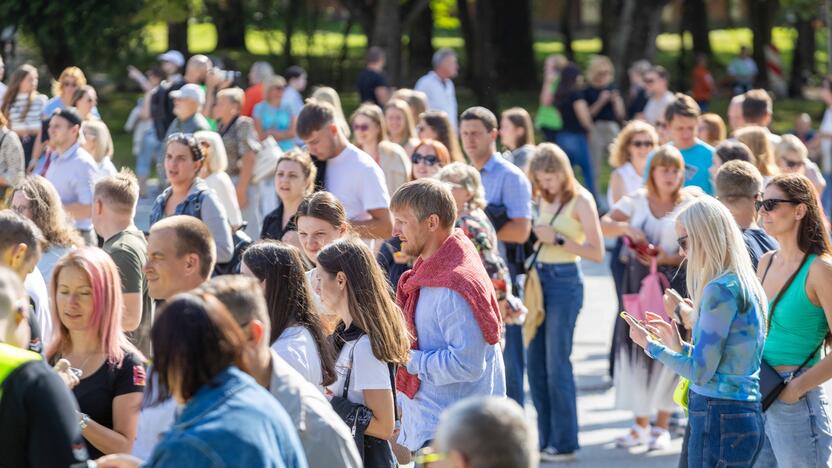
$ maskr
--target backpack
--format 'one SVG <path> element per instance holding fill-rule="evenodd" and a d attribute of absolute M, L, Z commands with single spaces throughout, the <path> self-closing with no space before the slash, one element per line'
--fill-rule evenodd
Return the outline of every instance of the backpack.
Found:
<path fill-rule="evenodd" d="M 183 79 L 174 83 L 167 81 L 162 82 L 151 95 L 150 108 L 150 116 L 153 121 L 154 129 L 159 140 L 163 140 L 168 128 L 175 118 L 173 111 L 173 102 L 169 95 L 171 91 L 177 90 L 186 84 Z"/>

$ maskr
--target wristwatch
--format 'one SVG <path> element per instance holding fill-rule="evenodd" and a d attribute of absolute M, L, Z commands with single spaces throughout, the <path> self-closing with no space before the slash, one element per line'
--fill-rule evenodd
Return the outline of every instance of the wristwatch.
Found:
<path fill-rule="evenodd" d="M 79 423 L 79 427 L 83 430 L 86 428 L 90 420 L 89 416 L 87 414 L 83 413 L 79 413 L 80 415 Z"/>

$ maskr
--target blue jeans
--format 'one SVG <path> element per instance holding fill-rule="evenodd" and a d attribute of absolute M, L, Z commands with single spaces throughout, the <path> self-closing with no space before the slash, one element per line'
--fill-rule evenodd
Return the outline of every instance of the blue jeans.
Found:
<path fill-rule="evenodd" d="M 540 449 L 553 448 L 562 453 L 574 452 L 579 448 L 575 382 L 570 357 L 573 345 L 573 336 L 577 318 L 583 303 L 583 279 L 578 263 L 558 264 L 538 263 L 536 267 L 542 286 L 545 311 L 545 320 L 538 329 L 528 348 L 528 372 L 532 398 L 538 414 L 538 426 Z"/>
<path fill-rule="evenodd" d="M 151 163 L 157 164 L 157 159 L 161 152 L 161 143 L 156 134 L 155 129 L 151 127 L 143 134 L 141 142 L 139 154 L 137 155 L 136 170 L 137 177 L 149 177 L 150 173 Z"/>
<path fill-rule="evenodd" d="M 755 466 L 764 468 L 775 467 L 803 468 L 832 466 L 832 430 L 828 410 L 828 401 L 822 387 L 819 386 L 809 392 L 796 403 L 792 405 L 777 400 L 764 412 L 765 438 L 763 448 Z"/>
<path fill-rule="evenodd" d="M 690 390 L 689 395 L 689 418 L 690 436 L 688 444 L 688 468 L 721 467 L 752 467 L 764 443 L 764 428 L 761 404 L 757 402 L 748 402 L 707 397 Z"/>
<path fill-rule="evenodd" d="M 505 368 L 506 386 L 506 396 L 515 401 L 522 407 L 525 402 L 525 391 L 524 378 L 526 366 L 526 353 L 523 340 L 522 331 L 522 325 L 505 325 L 505 342 L 503 352 L 503 356 Z M 515 296 L 522 299 L 523 295 L 523 283 L 517 277 L 521 273 L 514 263 L 509 263 L 509 269 Z"/>
<path fill-rule="evenodd" d="M 569 132 L 561 130 L 556 134 L 556 143 L 564 150 L 573 166 L 579 166 L 582 172 L 584 183 L 595 199 L 598 199 L 597 189 L 594 182 L 595 178 L 588 142 L 586 134 Z"/>

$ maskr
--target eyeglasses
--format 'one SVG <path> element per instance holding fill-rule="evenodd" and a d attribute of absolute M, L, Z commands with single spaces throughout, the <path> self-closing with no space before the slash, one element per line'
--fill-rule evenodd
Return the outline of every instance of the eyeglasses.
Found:
<path fill-rule="evenodd" d="M 657 80 L 653 79 L 643 79 L 644 83 L 649 85 L 650 84 L 654 83 Z"/>
<path fill-rule="evenodd" d="M 639 141 L 635 140 L 630 143 L 633 147 L 640 148 L 650 148 L 654 146 L 654 142 L 653 141 L 645 140 Z"/>
<path fill-rule="evenodd" d="M 418 153 L 414 153 L 411 157 L 412 164 L 424 164 L 428 166 L 433 166 L 439 163 L 438 157 L 435 155 L 425 155 Z"/>
<path fill-rule="evenodd" d="M 786 203 L 796 205 L 802 203 L 795 200 L 779 199 L 768 199 L 755 201 L 755 209 L 759 212 L 761 208 L 768 212 L 775 210 L 778 204 L 782 203 Z"/>
<path fill-rule="evenodd" d="M 367 131 L 371 128 L 369 124 L 353 124 L 352 128 L 353 128 L 354 131 Z"/>
<path fill-rule="evenodd" d="M 801 167 L 805 165 L 805 163 L 803 160 L 797 161 L 790 160 L 783 158 L 781 160 L 785 166 L 791 169 L 795 169 Z"/>
<path fill-rule="evenodd" d="M 687 251 L 688 243 L 688 235 L 684 235 L 686 236 L 678 237 L 677 242 L 681 250 Z"/>

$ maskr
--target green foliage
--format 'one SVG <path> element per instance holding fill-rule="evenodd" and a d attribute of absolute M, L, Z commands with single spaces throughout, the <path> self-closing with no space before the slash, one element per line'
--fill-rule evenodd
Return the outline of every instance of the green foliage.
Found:
<path fill-rule="evenodd" d="M 431 6 L 434 18 L 434 25 L 437 30 L 450 30 L 457 31 L 460 27 L 460 22 L 457 13 L 457 4 L 456 0 L 431 0 Z"/>

